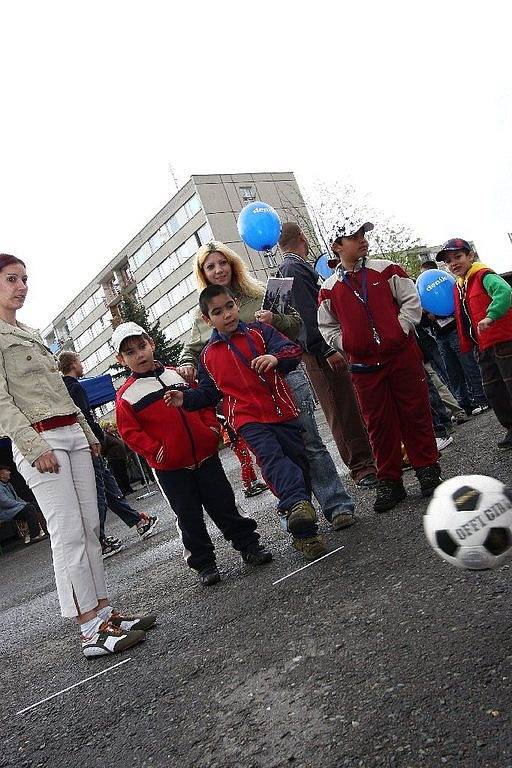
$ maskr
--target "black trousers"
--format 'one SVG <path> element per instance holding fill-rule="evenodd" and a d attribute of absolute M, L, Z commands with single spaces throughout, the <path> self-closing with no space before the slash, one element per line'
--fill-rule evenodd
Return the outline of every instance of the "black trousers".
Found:
<path fill-rule="evenodd" d="M 197 469 L 155 470 L 158 481 L 175 514 L 184 549 L 184 557 L 189 567 L 198 571 L 215 564 L 215 554 L 214 547 L 207 530 L 203 514 L 203 508 L 225 537 L 237 551 L 243 551 L 248 545 L 259 542 L 259 535 L 256 531 L 257 524 L 253 519 L 241 516 L 236 505 L 233 490 L 224 472 L 219 456 L 215 455 L 204 461 Z"/>
<path fill-rule="evenodd" d="M 505 429 L 512 432 L 512 341 L 500 342 L 485 350 L 477 352 L 477 360 L 482 373 L 483 387 L 488 401 L 498 420 Z"/>

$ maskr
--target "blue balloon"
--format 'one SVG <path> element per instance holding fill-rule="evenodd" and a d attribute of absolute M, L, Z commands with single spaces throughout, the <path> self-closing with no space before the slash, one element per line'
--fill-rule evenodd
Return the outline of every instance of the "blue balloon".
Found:
<path fill-rule="evenodd" d="M 420 275 L 416 282 L 416 286 L 420 299 L 421 304 L 424 310 L 434 315 L 442 317 L 447 317 L 454 314 L 455 309 L 453 287 L 455 283 L 455 278 L 449 273 L 443 270 L 437 269 L 430 269 Z"/>
<path fill-rule="evenodd" d="M 281 221 L 276 211 L 269 205 L 260 201 L 255 201 L 245 206 L 239 214 L 237 223 L 238 231 L 244 243 L 255 250 L 260 251 L 270 251 L 278 242 L 281 232 Z"/>
<path fill-rule="evenodd" d="M 326 253 L 322 253 L 317 259 L 315 263 L 314 268 L 325 280 L 334 274 L 334 270 L 328 264 L 328 260 L 332 259 L 332 254 Z"/>

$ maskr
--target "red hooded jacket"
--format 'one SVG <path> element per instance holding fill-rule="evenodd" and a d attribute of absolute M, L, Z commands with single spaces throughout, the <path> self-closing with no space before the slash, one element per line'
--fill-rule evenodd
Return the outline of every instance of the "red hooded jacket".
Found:
<path fill-rule="evenodd" d="M 190 414 L 181 408 L 168 407 L 164 402 L 163 395 L 169 389 L 188 388 L 187 384 L 174 368 L 161 366 L 158 362 L 154 370 L 148 374 L 132 374 L 118 391 L 116 397 L 116 417 L 118 430 L 123 439 L 130 448 L 145 458 L 151 467 L 160 470 L 174 470 L 184 468 L 196 468 L 203 461 L 217 452 L 220 432 L 220 424 L 217 419 L 213 408 L 207 407 Z M 156 456 L 163 445 L 164 454 L 161 463 L 156 462 Z"/>

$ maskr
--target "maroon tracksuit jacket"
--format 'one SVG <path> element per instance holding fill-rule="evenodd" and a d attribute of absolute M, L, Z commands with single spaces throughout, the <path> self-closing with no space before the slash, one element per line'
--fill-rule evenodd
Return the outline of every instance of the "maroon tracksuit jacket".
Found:
<path fill-rule="evenodd" d="M 348 359 L 356 392 L 368 430 L 377 466 L 378 479 L 399 480 L 402 473 L 401 440 L 405 446 L 412 465 L 415 469 L 437 463 L 438 455 L 433 428 L 425 372 L 420 351 L 414 337 L 414 328 L 421 318 L 421 309 L 414 283 L 400 266 L 385 259 L 366 259 L 357 263 L 354 271 L 348 272 L 340 266 L 320 289 L 318 318 L 320 330 L 329 346 L 344 352 Z"/>

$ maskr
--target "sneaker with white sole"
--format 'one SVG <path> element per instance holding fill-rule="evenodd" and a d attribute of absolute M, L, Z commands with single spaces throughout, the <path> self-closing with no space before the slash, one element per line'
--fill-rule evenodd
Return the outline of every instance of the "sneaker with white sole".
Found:
<path fill-rule="evenodd" d="M 436 437 L 436 442 L 437 448 L 440 452 L 446 448 L 453 443 L 453 438 L 452 436 L 448 436 L 446 437 Z"/>
<path fill-rule="evenodd" d="M 87 658 L 116 654 L 124 651 L 138 644 L 144 640 L 146 636 L 144 631 L 136 630 L 124 631 L 112 625 L 108 622 L 102 622 L 95 633 L 89 637 L 81 636 L 81 643 L 82 651 Z"/>
<path fill-rule="evenodd" d="M 489 405 L 478 405 L 472 409 L 472 415 L 477 415 L 488 410 L 489 410 Z"/>
<path fill-rule="evenodd" d="M 110 624 L 115 627 L 124 631 L 142 630 L 145 631 L 152 627 L 156 622 L 157 618 L 156 614 L 138 615 L 132 615 L 113 610 L 108 622 Z"/>
<path fill-rule="evenodd" d="M 101 541 L 102 553 L 102 558 L 106 559 L 116 554 L 122 550 L 123 546 L 120 542 L 113 539 L 104 539 Z"/>
<path fill-rule="evenodd" d="M 141 539 L 146 539 L 154 533 L 155 529 L 159 522 L 159 517 L 151 517 L 142 518 L 140 522 L 136 525 L 137 531 Z"/>

